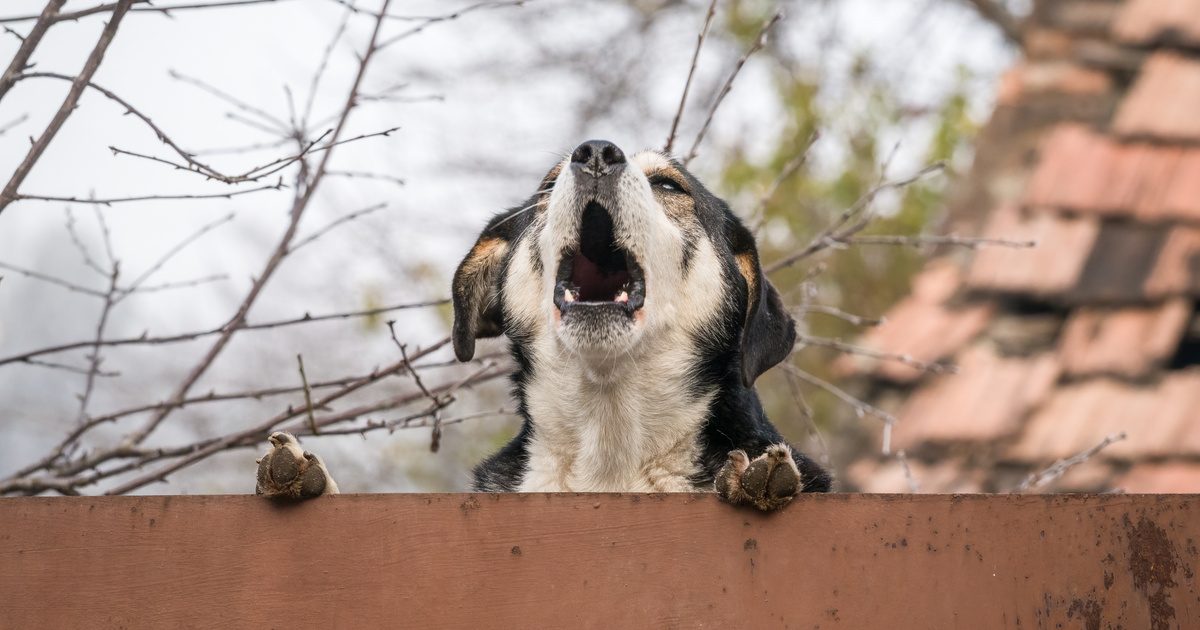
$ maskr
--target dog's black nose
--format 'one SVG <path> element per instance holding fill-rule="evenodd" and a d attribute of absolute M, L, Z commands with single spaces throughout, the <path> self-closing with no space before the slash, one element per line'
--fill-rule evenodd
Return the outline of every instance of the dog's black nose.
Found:
<path fill-rule="evenodd" d="M 594 171 L 597 176 L 608 172 L 613 168 L 626 162 L 624 154 L 614 143 L 603 140 L 589 140 L 579 145 L 572 154 L 572 163 Z"/>

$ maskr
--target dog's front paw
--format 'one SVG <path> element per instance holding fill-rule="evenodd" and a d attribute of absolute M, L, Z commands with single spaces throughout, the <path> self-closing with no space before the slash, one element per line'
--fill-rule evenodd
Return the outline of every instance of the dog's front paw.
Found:
<path fill-rule="evenodd" d="M 256 494 L 271 498 L 288 499 L 306 499 L 328 494 L 336 494 L 340 491 L 319 457 L 300 448 L 297 438 L 288 433 L 276 432 L 269 436 L 270 447 L 266 454 L 258 460 Z"/>
<path fill-rule="evenodd" d="M 727 461 L 717 475 L 715 482 L 716 491 L 726 501 L 735 505 L 748 503 L 761 510 L 768 511 L 777 509 L 787 504 L 802 489 L 801 475 L 792 456 L 790 448 L 785 444 L 770 445 L 763 454 L 751 461 L 743 450 L 736 450 L 729 453 Z"/>

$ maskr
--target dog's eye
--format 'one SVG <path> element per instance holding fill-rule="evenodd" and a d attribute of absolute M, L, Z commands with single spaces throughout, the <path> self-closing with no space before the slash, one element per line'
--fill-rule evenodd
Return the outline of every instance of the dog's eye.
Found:
<path fill-rule="evenodd" d="M 683 193 L 684 189 L 680 183 L 666 176 L 661 175 L 657 175 L 650 178 L 650 183 L 652 187 L 658 188 L 667 192 L 676 193 Z"/>

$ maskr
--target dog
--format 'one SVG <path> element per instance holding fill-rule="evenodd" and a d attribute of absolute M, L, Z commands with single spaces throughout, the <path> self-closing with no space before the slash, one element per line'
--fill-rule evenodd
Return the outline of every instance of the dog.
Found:
<path fill-rule="evenodd" d="M 526 203 L 494 215 L 456 270 L 452 286 L 454 352 L 461 362 L 473 359 L 477 339 L 507 335 L 516 367 L 511 384 L 523 423 L 516 437 L 473 469 L 476 492 L 715 492 L 727 502 L 767 510 L 781 508 L 800 492 L 829 492 L 832 478 L 818 463 L 790 447 L 768 419 L 753 386 L 757 377 L 789 356 L 795 342 L 795 324 L 761 267 L 754 236 L 729 208 L 674 159 L 658 151 L 644 151 L 628 157 L 614 142 L 594 140 L 582 143 L 551 169 Z M 259 466 L 259 494 L 301 498 L 336 492 L 336 484 L 319 458 L 302 450 L 293 436 L 277 432 Z"/>

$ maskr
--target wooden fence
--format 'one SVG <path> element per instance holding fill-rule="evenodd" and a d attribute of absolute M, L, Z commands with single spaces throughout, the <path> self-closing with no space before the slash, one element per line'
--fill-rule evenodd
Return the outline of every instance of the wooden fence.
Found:
<path fill-rule="evenodd" d="M 729 507 L 706 495 L 408 495 L 343 495 L 285 507 L 251 496 L 181 496 L 0 499 L 0 628 L 210 627 L 319 628 L 852 628 L 927 629 L 1048 628 L 1200 629 L 1200 496 L 1053 496 L 837 495 L 802 497 L 779 514 L 765 515 Z"/>

